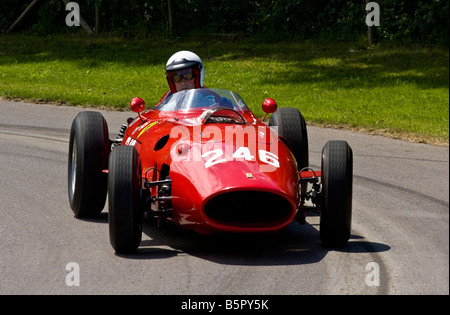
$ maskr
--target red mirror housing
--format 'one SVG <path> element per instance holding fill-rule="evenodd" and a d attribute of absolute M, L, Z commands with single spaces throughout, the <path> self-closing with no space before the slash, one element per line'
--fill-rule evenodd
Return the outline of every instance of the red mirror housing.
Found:
<path fill-rule="evenodd" d="M 268 114 L 274 113 L 277 109 L 277 103 L 271 98 L 269 98 L 265 100 L 262 105 L 262 108 L 265 113 Z"/>
<path fill-rule="evenodd" d="M 133 101 L 130 102 L 130 106 L 133 112 L 140 113 L 145 110 L 145 101 L 138 97 L 135 98 L 131 100 Z"/>
<path fill-rule="evenodd" d="M 263 121 L 265 120 L 268 114 L 270 114 L 274 113 L 277 109 L 277 103 L 271 98 L 269 98 L 265 100 L 262 105 L 262 109 L 266 114 L 263 119 Z"/>

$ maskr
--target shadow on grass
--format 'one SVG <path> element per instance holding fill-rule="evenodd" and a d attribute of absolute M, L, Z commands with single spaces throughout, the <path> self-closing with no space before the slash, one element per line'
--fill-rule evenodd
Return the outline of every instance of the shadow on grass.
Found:
<path fill-rule="evenodd" d="M 76 63 L 78 67 L 91 68 L 110 67 L 115 64 L 128 65 L 131 69 L 153 66 L 160 67 L 163 76 L 165 62 L 175 52 L 181 50 L 192 50 L 201 56 L 207 69 L 209 64 L 218 63 L 228 63 L 231 69 L 236 68 L 242 70 L 242 62 L 251 62 L 255 69 L 249 69 L 249 76 L 256 68 L 261 75 L 257 77 L 256 83 L 261 84 L 284 85 L 293 82 L 339 84 L 339 88 L 352 88 L 356 86 L 374 86 L 390 84 L 400 81 L 412 83 L 421 88 L 440 88 L 449 86 L 448 50 L 441 48 L 377 46 L 369 49 L 357 43 L 331 42 L 302 42 L 258 43 L 244 40 L 228 41 L 213 38 L 185 42 L 181 41 L 171 42 L 162 40 L 142 39 L 133 40 L 114 37 L 58 36 L 36 37 L 17 35 L 0 35 L 0 65 L 27 63 L 49 63 L 55 61 L 68 61 Z M 261 64 L 277 63 L 283 65 L 281 70 L 260 68 Z"/>

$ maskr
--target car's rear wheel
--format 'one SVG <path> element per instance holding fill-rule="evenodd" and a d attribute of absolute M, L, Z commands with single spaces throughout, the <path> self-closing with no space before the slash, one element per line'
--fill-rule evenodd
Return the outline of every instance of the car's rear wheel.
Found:
<path fill-rule="evenodd" d="M 68 192 L 70 205 L 76 217 L 82 218 L 86 218 L 98 216 L 102 211 L 105 205 L 107 192 L 107 175 L 102 171 L 107 168 L 110 146 L 107 123 L 101 113 L 89 111 L 79 112 L 73 121 L 70 134 L 69 147 L 68 172 Z"/>
<path fill-rule="evenodd" d="M 111 153 L 109 163 L 109 178 L 108 182 L 109 192 L 109 227 L 110 241 L 112 246 L 118 254 L 127 254 L 136 251 L 140 244 L 142 235 L 142 222 L 143 214 L 139 206 L 140 202 L 141 186 L 141 171 L 140 156 L 137 150 L 132 146 L 117 146 Z"/>
<path fill-rule="evenodd" d="M 345 246 L 350 238 L 352 213 L 352 196 L 353 174 L 353 155 L 351 147 L 344 141 L 328 141 L 324 147 L 322 153 L 322 198 L 320 216 L 320 237 L 324 246 L 331 247 L 336 247 Z"/>

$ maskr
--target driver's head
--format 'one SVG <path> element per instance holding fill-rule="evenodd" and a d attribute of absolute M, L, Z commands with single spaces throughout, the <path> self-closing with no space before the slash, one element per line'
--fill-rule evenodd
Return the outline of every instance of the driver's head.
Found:
<path fill-rule="evenodd" d="M 184 90 L 198 88 L 202 88 L 204 85 L 205 72 L 203 63 L 199 56 L 192 52 L 188 51 L 180 51 L 170 57 L 166 65 L 166 75 L 171 91 L 174 93 Z"/>

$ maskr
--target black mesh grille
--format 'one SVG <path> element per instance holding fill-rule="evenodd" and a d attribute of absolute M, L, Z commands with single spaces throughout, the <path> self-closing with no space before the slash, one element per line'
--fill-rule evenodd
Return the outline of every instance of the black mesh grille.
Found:
<path fill-rule="evenodd" d="M 207 217 L 213 221 L 218 223 L 227 225 L 251 227 L 266 226 L 271 226 L 281 222 L 289 218 L 292 212 L 291 204 L 284 198 L 276 194 L 259 191 L 238 191 L 234 192 L 229 192 L 221 194 L 211 199 L 205 206 L 204 211 Z"/>

